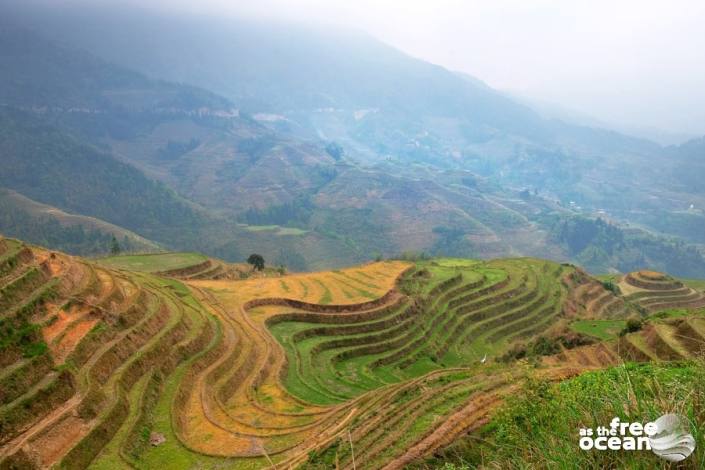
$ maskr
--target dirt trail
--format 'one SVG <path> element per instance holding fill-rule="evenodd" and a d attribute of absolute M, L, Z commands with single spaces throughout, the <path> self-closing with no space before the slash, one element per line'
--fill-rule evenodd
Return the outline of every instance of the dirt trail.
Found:
<path fill-rule="evenodd" d="M 304 449 L 312 449 L 322 439 L 329 439 L 342 424 L 355 415 L 357 399 L 343 405 L 329 406 L 311 405 L 289 395 L 280 381 L 281 371 L 287 365 L 285 351 L 265 326 L 266 317 L 291 307 L 286 305 L 257 307 L 261 313 L 252 314 L 244 308 L 249 300 L 262 296 L 266 289 L 278 289 L 282 295 L 287 292 L 278 280 L 258 279 L 239 284 L 239 291 L 232 290 L 232 284 L 215 281 L 187 281 L 194 293 L 222 322 L 224 333 L 224 346 L 218 357 L 195 375 L 192 391 L 187 399 L 185 424 L 179 432 L 181 440 L 189 447 L 197 451 L 219 455 L 240 456 L 262 456 L 266 447 L 269 456 L 284 452 L 296 456 Z M 382 291 L 379 295 L 387 302 L 396 300 Z M 400 264 L 392 266 L 397 274 L 408 266 Z M 206 442 L 198 437 L 205 433 L 211 436 Z M 263 402 L 260 394 L 265 389 L 267 400 Z M 357 298 L 362 305 L 371 299 Z M 344 299 L 333 297 L 336 302 Z M 268 297 L 275 300 L 282 297 Z M 238 296 L 234 302 L 232 296 Z"/>
<path fill-rule="evenodd" d="M 477 394 L 462 408 L 454 413 L 430 434 L 409 448 L 405 453 L 391 461 L 382 468 L 386 470 L 393 470 L 402 469 L 408 464 L 431 453 L 435 450 L 449 444 L 461 434 L 475 430 L 487 423 L 491 412 L 502 402 L 502 397 L 516 390 L 518 386 L 509 386 L 490 394 L 482 393 Z"/>
<path fill-rule="evenodd" d="M 15 439 L 0 447 L 0 459 L 13 454 L 19 450 L 25 445 L 37 437 L 46 429 L 64 417 L 66 413 L 72 412 L 78 405 L 83 398 L 80 394 L 76 394 L 60 406 L 56 408 L 43 418 L 37 422 Z"/>

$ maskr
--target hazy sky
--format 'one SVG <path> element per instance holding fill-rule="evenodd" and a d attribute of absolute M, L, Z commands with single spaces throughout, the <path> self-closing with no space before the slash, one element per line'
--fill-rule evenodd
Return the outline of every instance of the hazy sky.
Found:
<path fill-rule="evenodd" d="M 502 0 L 481 1 L 459 0 L 350 0 L 198 0 L 163 0 L 172 7 L 263 16 L 275 16 L 285 19 L 339 23 L 365 30 L 382 40 L 420 58 L 474 75 L 494 87 L 553 103 L 591 115 L 601 120 L 641 127 L 655 127 L 674 132 L 705 134 L 705 0 L 640 1 L 632 0 Z"/>

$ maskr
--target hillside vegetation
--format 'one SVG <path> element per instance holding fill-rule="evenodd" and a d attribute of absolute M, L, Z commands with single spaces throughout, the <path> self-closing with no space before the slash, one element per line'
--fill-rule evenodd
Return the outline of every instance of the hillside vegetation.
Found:
<path fill-rule="evenodd" d="M 673 466 L 657 461 L 655 456 L 649 452 L 583 452 L 577 450 L 576 435 L 579 429 L 586 427 L 594 428 L 606 425 L 617 415 L 624 421 L 637 420 L 645 422 L 654 420 L 667 412 L 679 414 L 688 418 L 692 424 L 705 422 L 704 396 L 705 378 L 702 361 L 673 364 L 631 364 L 599 371 L 592 371 L 557 385 L 543 381 L 531 381 L 523 387 L 520 394 L 509 399 L 507 404 L 494 418 L 491 423 L 475 433 L 459 440 L 433 457 L 416 463 L 408 468 L 415 469 L 442 468 L 446 470 L 463 470 L 473 468 L 625 468 L 643 470 L 658 468 L 701 468 L 705 458 L 705 435 L 701 427 L 696 425 L 690 429 L 696 441 L 695 453 L 682 463 Z"/>
<path fill-rule="evenodd" d="M 1 369 L 0 374 L 0 466 L 11 468 L 57 465 L 61 468 L 161 468 L 260 468 L 272 465 L 313 468 L 402 468 L 452 443 L 456 438 L 485 426 L 503 402 L 537 380 L 552 383 L 590 371 L 628 362 L 694 360 L 702 349 L 705 326 L 697 309 L 705 305 L 705 295 L 665 275 L 644 270 L 614 281 L 617 287 L 601 283 L 573 266 L 526 258 L 485 261 L 443 258 L 419 261 L 383 261 L 334 271 L 285 275 L 264 275 L 243 279 L 223 277 L 231 266 L 193 253 L 113 257 L 95 263 L 4 238 L 0 242 Z M 570 332 L 572 322 L 631 319 L 636 314 L 646 322 L 626 334 L 607 331 L 605 341 Z"/>
<path fill-rule="evenodd" d="M 67 133 L 29 114 L 0 106 L 0 150 L 3 156 L 3 170 L 0 174 L 0 186 L 10 188 L 39 202 L 52 205 L 77 213 L 109 221 L 123 227 L 147 234 L 165 226 L 185 228 L 203 223 L 204 219 L 192 206 L 164 186 L 146 177 L 135 168 L 119 161 L 111 155 L 84 143 Z"/>
<path fill-rule="evenodd" d="M 577 262 L 592 272 L 625 272 L 650 266 L 682 276 L 705 277 L 705 261 L 696 245 L 704 203 L 683 176 L 701 148 L 697 141 L 674 150 L 599 129 L 590 129 L 544 120 L 536 113 L 478 81 L 407 56 L 368 37 L 357 34 L 296 29 L 275 35 L 247 22 L 211 27 L 184 17 L 173 23 L 143 11 L 101 16 L 89 8 L 33 11 L 32 6 L 3 5 L 0 39 L 0 64 L 6 72 L 0 79 L 0 147 L 3 157 L 0 187 L 69 214 L 114 225 L 108 232 L 127 231 L 166 250 L 202 252 L 235 263 L 256 250 L 275 263 L 297 270 L 330 269 L 411 251 L 440 256 L 491 258 L 518 255 Z M 103 229 L 58 226 L 44 218 L 22 216 L 27 206 L 12 197 L 3 204 L 15 215 L 0 220 L 2 233 L 81 255 L 106 254 Z M 671 240 L 625 224 L 632 220 L 679 238 Z M 599 232 L 584 244 L 575 226 L 592 225 Z M 606 212 L 615 224 L 603 227 L 595 217 Z M 124 243 L 127 251 L 143 251 L 144 243 Z M 655 168 L 668 160 L 678 169 Z M 177 65 L 171 62 L 175 49 L 180 51 Z M 309 70 L 327 70 L 325 79 Z M 618 178 L 626 170 L 635 180 Z M 292 51 L 282 61 L 281 50 Z M 575 215 L 587 221 L 575 224 Z"/>
<path fill-rule="evenodd" d="M 551 237 L 566 248 L 567 254 L 579 264 L 592 272 L 603 273 L 613 271 L 628 272 L 637 270 L 647 266 L 684 277 L 702 277 L 702 266 L 705 262 L 702 252 L 695 245 L 689 245 L 680 240 L 670 237 L 658 236 L 641 231 L 619 227 L 600 218 L 594 219 L 578 216 L 571 216 L 555 220 L 551 230 Z"/>
<path fill-rule="evenodd" d="M 39 203 L 10 190 L 0 189 L 0 232 L 7 236 L 18 238 L 37 244 L 52 247 L 73 254 L 84 255 L 98 255 L 110 252 L 113 246 L 113 236 L 118 243 L 121 250 L 141 252 L 157 250 L 158 245 L 128 230 L 93 217 L 71 214 L 51 206 Z"/>
<path fill-rule="evenodd" d="M 258 277 L 279 276 L 286 271 L 280 266 L 275 268 L 267 267 L 257 272 L 252 266 L 244 263 L 234 264 L 193 252 L 162 252 L 136 255 L 120 255 L 95 259 L 95 263 L 114 269 L 149 273 L 161 275 L 184 280 L 209 279 L 244 279 L 250 277 Z"/>

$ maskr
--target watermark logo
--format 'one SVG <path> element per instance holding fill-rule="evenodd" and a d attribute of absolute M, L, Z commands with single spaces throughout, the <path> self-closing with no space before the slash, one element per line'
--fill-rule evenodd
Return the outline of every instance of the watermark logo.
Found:
<path fill-rule="evenodd" d="M 615 451 L 621 450 L 628 451 L 637 451 L 650 450 L 660 457 L 671 462 L 679 462 L 691 455 L 695 449 L 695 440 L 687 428 L 687 419 L 679 415 L 673 414 L 667 414 L 662 416 L 655 421 L 644 424 L 637 422 L 623 422 L 616 416 L 608 426 L 600 426 L 596 428 L 580 428 L 580 436 L 579 445 L 582 450 Z"/>
<path fill-rule="evenodd" d="M 680 415 L 672 414 L 666 414 L 657 419 L 654 423 L 657 428 L 656 433 L 649 438 L 651 449 L 654 453 L 662 458 L 671 462 L 678 462 L 683 460 L 693 453 L 695 449 L 695 440 L 692 435 L 688 432 L 687 426 L 688 420 Z"/>

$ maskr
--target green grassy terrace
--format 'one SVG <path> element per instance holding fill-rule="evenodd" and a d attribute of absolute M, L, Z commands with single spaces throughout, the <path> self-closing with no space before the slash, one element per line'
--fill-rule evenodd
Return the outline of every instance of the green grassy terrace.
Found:
<path fill-rule="evenodd" d="M 465 367 L 478 364 L 486 357 L 491 359 L 504 353 L 513 340 L 532 337 L 549 327 L 561 311 L 561 301 L 565 293 L 559 278 L 572 268 L 554 263 L 530 259 L 515 259 L 484 262 L 467 260 L 442 259 L 418 262 L 415 270 L 404 278 L 400 287 L 407 296 L 398 302 L 368 313 L 364 319 L 351 320 L 341 317 L 333 325 L 295 321 L 270 322 L 270 330 L 285 348 L 289 365 L 284 380 L 287 389 L 302 400 L 319 404 L 339 403 L 374 389 L 417 377 L 435 370 L 452 367 Z"/>
<path fill-rule="evenodd" d="M 100 264 L 110 268 L 142 272 L 154 272 L 167 271 L 189 267 L 204 262 L 209 258 L 199 253 L 185 252 L 183 253 L 163 253 L 128 255 L 121 255 L 95 259 L 95 261 Z"/>

